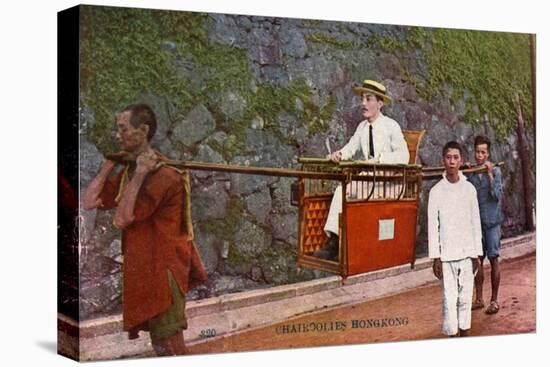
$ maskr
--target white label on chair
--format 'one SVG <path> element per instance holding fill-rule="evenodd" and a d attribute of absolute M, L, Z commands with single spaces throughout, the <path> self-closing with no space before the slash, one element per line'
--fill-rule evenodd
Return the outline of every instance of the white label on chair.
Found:
<path fill-rule="evenodd" d="M 379 240 L 385 240 L 394 239 L 394 231 L 395 219 L 380 219 L 379 222 Z"/>

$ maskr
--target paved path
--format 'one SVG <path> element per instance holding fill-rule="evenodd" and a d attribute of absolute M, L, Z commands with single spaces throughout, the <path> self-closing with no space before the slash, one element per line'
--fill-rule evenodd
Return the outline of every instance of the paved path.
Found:
<path fill-rule="evenodd" d="M 336 276 L 305 282 L 189 302 L 187 310 L 190 328 L 185 333 L 186 343 L 192 353 L 202 353 L 355 343 L 433 338 L 439 337 L 441 292 L 431 269 L 431 259 L 418 259 L 414 271 L 407 265 L 349 277 L 343 285 L 341 277 Z M 509 323 L 493 322 L 489 328 L 482 312 L 475 311 L 473 335 L 534 331 L 535 263 L 535 233 L 530 233 L 503 241 L 502 259 L 504 272 L 501 287 L 502 312 L 490 317 L 498 322 L 505 314 Z M 148 334 L 141 332 L 139 339 L 129 340 L 126 333 L 121 332 L 122 316 L 118 315 L 78 323 L 59 315 L 62 336 L 61 349 L 75 352 L 79 347 L 81 360 L 113 359 L 154 355 Z M 525 303 L 532 298 L 533 309 L 526 313 Z M 514 266 L 516 262 L 524 279 L 519 279 Z M 205 338 L 201 336 L 215 333 L 217 337 Z M 81 337 L 79 346 L 76 332 Z M 519 289 L 512 289 L 517 282 Z M 518 285 L 526 283 L 525 289 Z M 310 330 L 321 328 L 326 331 Z M 489 295 L 488 287 L 484 294 Z"/>
<path fill-rule="evenodd" d="M 362 302 L 312 313 L 301 317 L 296 317 L 279 323 L 205 341 L 191 346 L 190 353 L 217 353 L 221 352 L 257 350 L 379 342 L 440 338 L 441 308 L 441 289 L 437 283 L 399 294 L 372 301 Z M 481 310 L 473 311 L 472 326 L 472 336 L 534 332 L 536 327 L 535 300 L 536 293 L 535 280 L 535 254 L 526 257 L 502 262 L 500 297 L 501 311 L 495 315 L 487 315 Z M 490 295 L 490 285 L 486 281 L 484 292 L 486 296 Z M 486 279 L 490 279 L 490 269 L 485 267 Z"/>

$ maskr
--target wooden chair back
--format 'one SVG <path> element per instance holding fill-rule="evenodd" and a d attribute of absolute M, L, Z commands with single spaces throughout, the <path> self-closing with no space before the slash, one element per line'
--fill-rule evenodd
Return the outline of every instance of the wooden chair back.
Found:
<path fill-rule="evenodd" d="M 403 130 L 404 137 L 407 143 L 408 148 L 410 156 L 409 160 L 409 164 L 414 164 L 418 163 L 419 159 L 418 155 L 420 144 L 424 135 L 427 130 Z"/>

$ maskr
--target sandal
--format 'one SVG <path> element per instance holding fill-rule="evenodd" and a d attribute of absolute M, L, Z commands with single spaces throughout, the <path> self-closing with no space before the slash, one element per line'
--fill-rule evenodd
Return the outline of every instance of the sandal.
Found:
<path fill-rule="evenodd" d="M 490 305 L 489 305 L 485 311 L 486 314 L 494 314 L 498 313 L 500 308 L 498 303 L 495 301 L 491 301 Z"/>
<path fill-rule="evenodd" d="M 473 301 L 471 309 L 474 310 L 480 309 L 485 307 L 483 300 L 478 300 L 480 299 Z"/>

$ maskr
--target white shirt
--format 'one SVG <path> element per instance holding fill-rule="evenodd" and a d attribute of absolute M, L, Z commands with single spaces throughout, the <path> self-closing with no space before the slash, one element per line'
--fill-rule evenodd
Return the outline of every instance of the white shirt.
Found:
<path fill-rule="evenodd" d="M 474 258 L 482 255 L 481 227 L 476 189 L 460 171 L 459 173 L 459 181 L 455 183 L 450 183 L 445 176 L 430 190 L 428 206 L 428 242 L 429 258 L 439 258 L 443 261 L 453 261 L 468 258 Z"/>
<path fill-rule="evenodd" d="M 386 163 L 395 164 L 399 163 L 406 164 L 409 162 L 409 153 L 408 148 L 399 124 L 394 120 L 380 113 L 377 119 L 371 123 L 366 120 L 362 121 L 358 126 L 354 134 L 347 144 L 340 150 L 343 160 L 351 159 L 358 150 L 361 149 L 365 160 L 368 158 L 369 148 L 369 125 L 373 125 L 373 140 L 375 160 L 379 163 Z"/>

